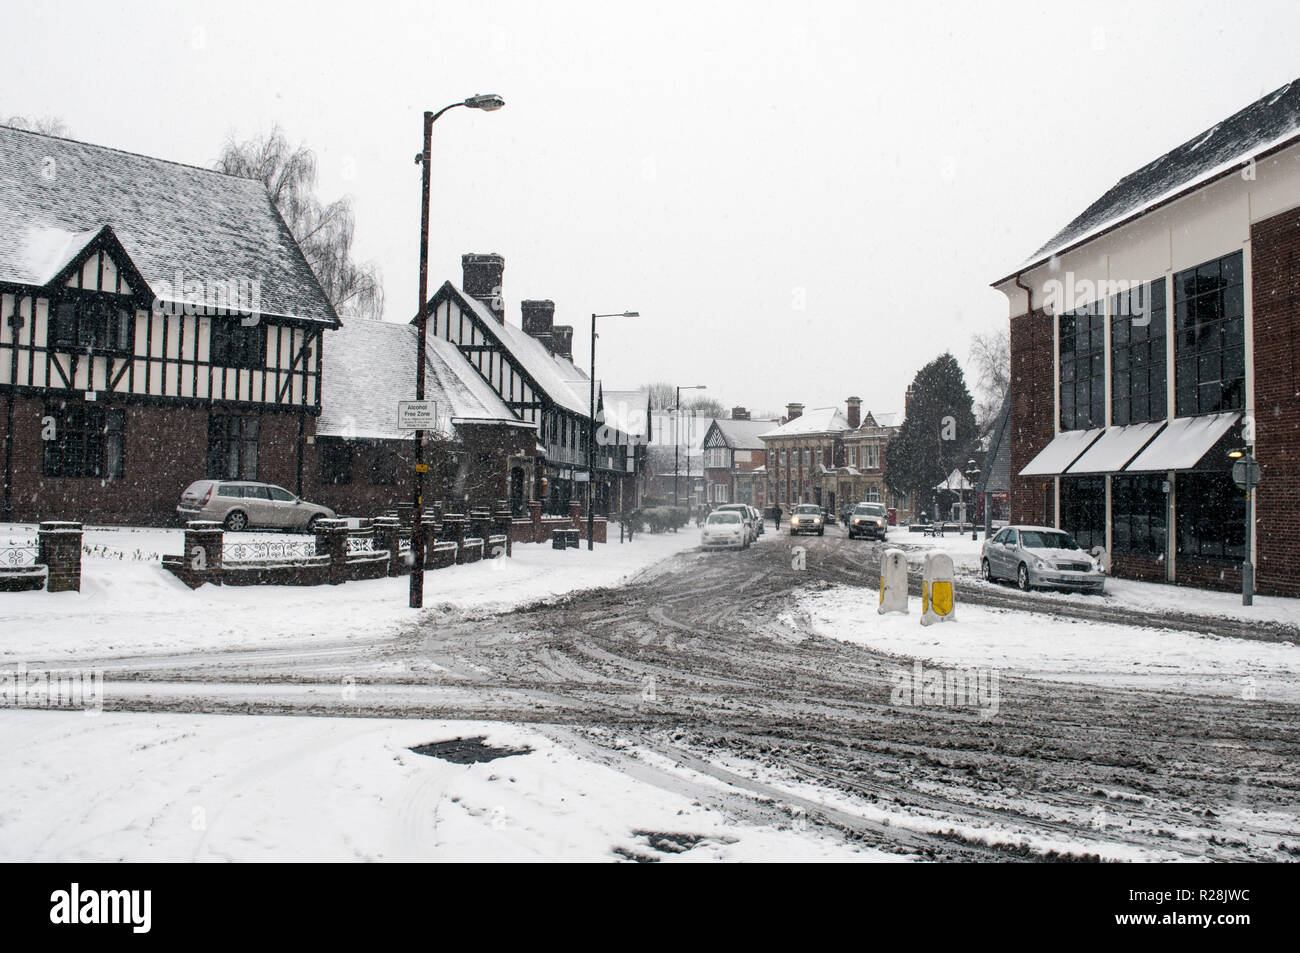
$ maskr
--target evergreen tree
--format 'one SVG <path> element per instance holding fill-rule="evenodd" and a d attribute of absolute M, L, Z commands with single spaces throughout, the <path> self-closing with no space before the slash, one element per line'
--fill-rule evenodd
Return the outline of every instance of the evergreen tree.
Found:
<path fill-rule="evenodd" d="M 946 352 L 919 370 L 914 379 L 904 421 L 899 431 L 888 443 L 886 453 L 886 483 L 893 492 L 916 495 L 917 505 L 924 506 L 934 498 L 934 486 L 940 483 L 955 469 L 964 471 L 978 436 L 972 396 L 967 387 L 961 367 L 951 353 Z"/>

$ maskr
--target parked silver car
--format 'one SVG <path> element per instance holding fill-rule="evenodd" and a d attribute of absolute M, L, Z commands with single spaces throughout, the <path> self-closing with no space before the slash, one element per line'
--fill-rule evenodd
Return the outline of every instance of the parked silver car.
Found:
<path fill-rule="evenodd" d="M 229 531 L 241 531 L 252 527 L 261 528 L 311 532 L 318 518 L 332 518 L 336 515 L 330 508 L 305 501 L 279 486 L 251 481 L 221 481 L 208 479 L 194 482 L 183 492 L 177 511 L 183 521 L 202 520 L 221 522 Z"/>
<path fill-rule="evenodd" d="M 981 572 L 984 579 L 991 581 L 1002 579 L 1014 580 L 1019 588 L 1026 591 L 1036 587 L 1056 588 L 1100 593 L 1104 591 L 1105 573 L 1097 561 L 1079 546 L 1067 532 L 1051 527 L 1017 525 L 1005 527 L 982 545 Z"/>

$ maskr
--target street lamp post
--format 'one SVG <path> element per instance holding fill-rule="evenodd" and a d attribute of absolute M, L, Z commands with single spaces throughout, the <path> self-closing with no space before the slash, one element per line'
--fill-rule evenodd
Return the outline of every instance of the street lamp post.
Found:
<path fill-rule="evenodd" d="M 603 314 L 591 314 L 590 387 L 589 421 L 587 447 L 588 457 L 587 521 L 588 547 L 589 551 L 594 549 L 594 494 L 595 472 L 595 356 L 597 334 L 596 329 L 597 318 L 612 317 L 640 317 L 638 312 L 626 311 L 621 313 Z"/>
<path fill-rule="evenodd" d="M 972 504 L 974 505 L 977 498 L 975 492 L 975 482 L 981 472 L 972 458 L 968 462 L 968 468 L 964 475 L 972 490 Z M 978 541 L 977 530 L 974 512 L 970 516 L 972 524 L 972 541 Z"/>
<path fill-rule="evenodd" d="M 504 105 L 504 99 L 494 94 L 480 94 L 447 106 L 436 112 L 425 111 L 423 119 L 423 148 L 414 161 L 422 166 L 422 203 L 420 249 L 416 387 L 416 401 L 423 401 L 425 397 L 425 374 L 427 330 L 428 243 L 430 211 L 431 140 L 433 123 L 448 110 L 461 106 L 492 112 Z M 423 525 L 422 500 L 424 485 L 424 473 L 428 470 L 423 458 L 424 431 L 418 428 L 415 432 L 415 468 L 413 521 L 411 533 L 412 572 L 410 580 L 409 601 L 410 608 L 421 608 L 423 600 L 423 576 L 425 561 L 425 539 Z"/>
<path fill-rule="evenodd" d="M 1235 461 L 1233 468 L 1233 479 L 1245 492 L 1245 531 L 1242 570 L 1242 606 L 1253 606 L 1254 576 L 1254 569 L 1252 557 L 1253 525 L 1252 513 L 1253 489 L 1260 481 L 1260 469 L 1250 446 L 1229 451 L 1228 456 Z"/>
<path fill-rule="evenodd" d="M 678 485 L 680 466 L 679 460 L 680 440 L 681 408 L 681 390 L 700 390 L 707 389 L 707 385 L 696 385 L 692 386 L 676 386 L 676 399 L 674 407 L 675 420 L 674 435 L 675 446 L 674 467 L 674 506 L 680 509 L 680 497 Z M 689 446 L 688 448 L 688 468 L 689 466 Z"/>

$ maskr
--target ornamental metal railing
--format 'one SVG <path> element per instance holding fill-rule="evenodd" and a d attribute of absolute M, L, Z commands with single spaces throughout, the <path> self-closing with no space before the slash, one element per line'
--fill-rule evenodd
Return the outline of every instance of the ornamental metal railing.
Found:
<path fill-rule="evenodd" d="M 314 538 L 304 540 L 272 541 L 247 541 L 225 542 L 222 547 L 222 563 L 254 562 L 259 561 L 305 559 L 317 556 Z"/>
<path fill-rule="evenodd" d="M 354 534 L 347 537 L 347 551 L 349 555 L 371 553 L 375 551 L 374 539 L 373 535 L 365 534 Z"/>
<path fill-rule="evenodd" d="M 35 544 L 18 544 L 9 542 L 0 544 L 0 570 L 34 567 L 37 563 L 38 550 Z"/>

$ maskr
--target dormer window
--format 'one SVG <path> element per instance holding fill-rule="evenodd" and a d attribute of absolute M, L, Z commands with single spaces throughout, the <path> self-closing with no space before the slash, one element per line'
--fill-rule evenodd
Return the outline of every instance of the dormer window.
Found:
<path fill-rule="evenodd" d="M 211 363 L 231 367 L 253 369 L 262 369 L 266 367 L 267 353 L 267 328 L 262 322 L 246 327 L 237 316 L 218 316 L 211 320 Z"/>
<path fill-rule="evenodd" d="M 63 350 L 132 354 L 134 349 L 135 310 L 131 299 L 123 296 L 103 294 L 87 294 L 55 301 L 51 303 L 50 334 L 51 347 Z"/>

